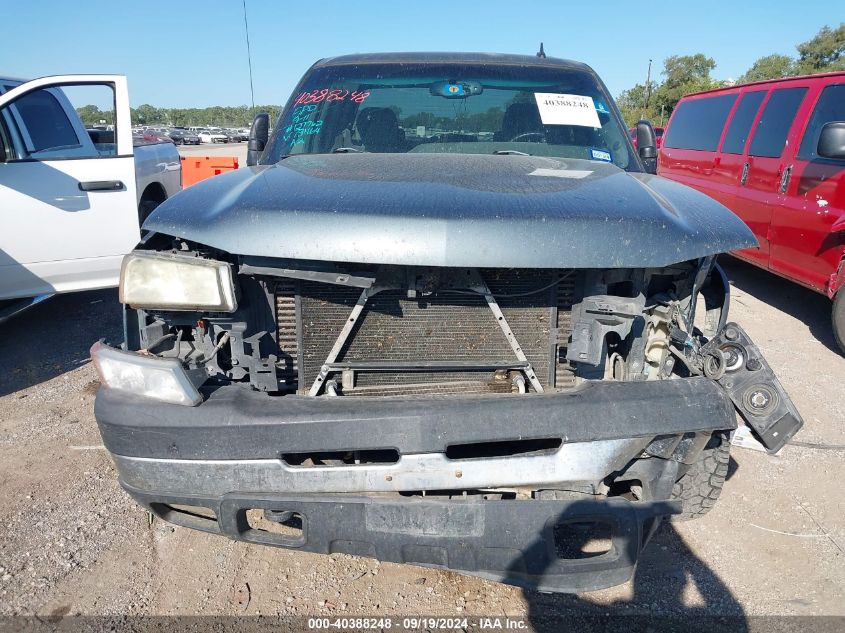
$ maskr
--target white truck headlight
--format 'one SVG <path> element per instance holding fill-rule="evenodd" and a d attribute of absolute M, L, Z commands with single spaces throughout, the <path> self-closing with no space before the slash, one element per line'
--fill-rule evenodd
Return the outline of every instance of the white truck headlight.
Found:
<path fill-rule="evenodd" d="M 224 262 L 182 255 L 140 251 L 135 251 L 125 256 L 122 263 L 119 292 L 119 301 L 134 308 L 154 308 L 181 311 L 205 311 L 234 312 L 237 308 L 237 300 L 231 265 Z"/>
<path fill-rule="evenodd" d="M 175 358 L 162 358 L 118 350 L 98 341 L 91 347 L 90 354 L 99 375 L 101 384 L 105 387 L 170 403 L 188 406 L 196 406 L 203 401 L 197 387 L 207 376 L 203 370 L 186 371 L 179 360 Z"/>

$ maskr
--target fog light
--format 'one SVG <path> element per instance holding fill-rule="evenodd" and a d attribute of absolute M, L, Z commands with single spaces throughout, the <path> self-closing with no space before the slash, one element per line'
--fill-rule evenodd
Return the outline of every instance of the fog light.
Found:
<path fill-rule="evenodd" d="M 94 344 L 90 351 L 92 360 L 98 372 L 103 387 L 175 404 L 195 406 L 203 401 L 197 387 L 207 376 L 204 370 L 186 371 L 179 360 L 174 358 L 161 358 L 118 350 L 107 345 L 101 341 Z"/>

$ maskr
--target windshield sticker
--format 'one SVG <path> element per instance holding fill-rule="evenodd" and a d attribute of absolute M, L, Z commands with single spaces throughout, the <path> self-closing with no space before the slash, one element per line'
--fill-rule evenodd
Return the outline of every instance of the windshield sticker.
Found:
<path fill-rule="evenodd" d="M 602 150 L 594 148 L 589 148 L 590 155 L 592 160 L 607 162 L 612 162 L 612 156 L 610 152 L 605 150 Z"/>
<path fill-rule="evenodd" d="M 595 108 L 598 113 L 603 114 L 609 115 L 610 111 L 605 103 L 599 100 L 594 99 Z"/>
<path fill-rule="evenodd" d="M 553 169 L 550 168 L 537 168 L 528 174 L 530 176 L 539 176 L 572 179 L 582 179 L 592 174 L 592 170 Z"/>
<path fill-rule="evenodd" d="M 282 137 L 284 142 L 291 144 L 291 147 L 300 144 L 304 144 L 306 135 L 307 136 L 319 133 L 323 124 L 323 120 L 311 120 L 310 118 L 317 108 L 316 105 L 297 106 L 293 112 L 291 124 L 284 128 Z"/>
<path fill-rule="evenodd" d="M 310 92 L 304 92 L 298 95 L 294 103 L 295 106 L 313 104 L 324 102 L 343 101 L 347 100 L 360 104 L 371 94 L 368 92 L 350 91 L 345 89 L 325 89 L 317 89 Z"/>
<path fill-rule="evenodd" d="M 542 123 L 546 125 L 572 125 L 596 128 L 601 127 L 595 105 L 591 97 L 580 95 L 545 93 L 534 93 Z"/>

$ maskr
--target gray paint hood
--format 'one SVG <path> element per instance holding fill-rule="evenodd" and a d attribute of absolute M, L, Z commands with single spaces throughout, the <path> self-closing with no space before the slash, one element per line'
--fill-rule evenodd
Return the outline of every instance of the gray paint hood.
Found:
<path fill-rule="evenodd" d="M 274 165 L 245 168 L 198 183 L 161 204 L 145 223 L 143 228 L 197 242 L 232 254 L 327 261 L 432 266 L 552 268 L 655 267 L 757 245 L 756 239 L 744 223 L 725 207 L 699 192 L 660 177 L 623 171 L 611 164 L 584 160 L 510 155 L 453 154 L 368 154 L 294 155 Z"/>

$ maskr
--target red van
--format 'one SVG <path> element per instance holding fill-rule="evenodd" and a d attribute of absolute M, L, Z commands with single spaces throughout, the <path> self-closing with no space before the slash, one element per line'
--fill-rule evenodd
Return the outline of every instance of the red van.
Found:
<path fill-rule="evenodd" d="M 703 191 L 728 207 L 747 223 L 759 240 L 759 248 L 736 251 L 734 255 L 833 298 L 833 329 L 838 345 L 845 352 L 845 175 L 845 72 L 833 73 L 753 83 L 688 95 L 679 102 L 668 124 L 658 162 L 658 174 Z"/>

